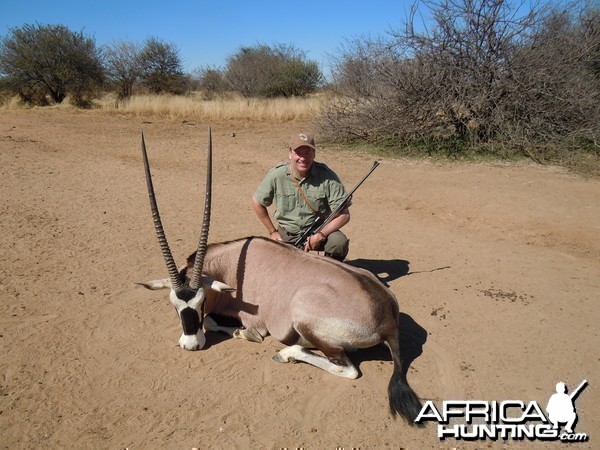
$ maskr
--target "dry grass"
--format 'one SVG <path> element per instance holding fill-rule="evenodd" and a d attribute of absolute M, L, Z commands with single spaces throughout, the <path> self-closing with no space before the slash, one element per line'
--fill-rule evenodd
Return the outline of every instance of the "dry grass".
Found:
<path fill-rule="evenodd" d="M 199 91 L 185 96 L 161 95 L 137 95 L 126 101 L 117 101 L 116 95 L 109 93 L 94 102 L 94 109 L 100 113 L 132 115 L 138 117 L 151 117 L 177 121 L 220 122 L 229 121 L 282 123 L 283 122 L 315 122 L 326 106 L 335 101 L 331 95 L 322 94 L 301 98 L 247 99 L 233 94 L 215 99 L 206 99 Z M 560 165 L 587 177 L 600 177 L 600 157 L 597 151 L 576 152 L 558 148 L 546 158 L 531 158 L 535 161 Z M 0 93 L 0 110 L 31 109 L 16 97 Z M 410 148 L 383 149 L 365 143 L 368 152 L 375 152 L 390 157 L 410 155 Z M 489 153 L 485 152 L 465 152 L 461 155 L 468 160 L 483 158 L 504 159 L 503 155 L 493 152 Z M 43 107 L 45 109 L 78 109 L 69 103 L 68 98 L 62 104 Z M 426 153 L 421 149 L 417 149 L 413 156 Z"/>
<path fill-rule="evenodd" d="M 0 93 L 0 109 L 5 110 L 23 109 L 25 107 L 23 103 L 18 96 L 4 93 Z"/>
<path fill-rule="evenodd" d="M 127 100 L 118 101 L 114 94 L 110 93 L 94 101 L 93 105 L 94 109 L 109 113 L 130 114 L 136 116 L 151 116 L 174 120 L 197 120 L 224 121 L 233 120 L 269 122 L 303 121 L 311 120 L 318 116 L 327 100 L 326 95 L 317 95 L 301 98 L 248 99 L 238 96 L 230 95 L 215 99 L 205 99 L 202 93 L 192 93 L 184 96 L 166 95 L 136 95 Z M 17 96 L 11 97 L 7 96 L 0 99 L 0 109 L 9 110 L 31 108 L 20 101 Z M 76 109 L 67 99 L 62 104 L 44 108 Z"/>
<path fill-rule="evenodd" d="M 95 104 L 104 111 L 111 111 L 139 116 L 156 116 L 176 120 L 201 120 L 220 121 L 233 120 L 256 121 L 269 121 L 280 122 L 300 120 L 310 120 L 319 114 L 326 100 L 324 96 L 315 96 L 303 98 L 247 99 L 239 97 L 232 97 L 206 100 L 198 93 L 185 96 L 159 95 L 136 95 L 125 101 L 118 101 L 112 96 L 106 96 Z"/>

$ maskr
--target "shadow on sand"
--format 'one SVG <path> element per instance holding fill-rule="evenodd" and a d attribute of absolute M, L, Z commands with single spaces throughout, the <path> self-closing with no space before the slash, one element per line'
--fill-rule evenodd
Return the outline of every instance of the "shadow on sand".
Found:
<path fill-rule="evenodd" d="M 409 261 L 397 259 L 389 260 L 357 259 L 346 261 L 345 263 L 351 266 L 361 268 L 369 271 L 375 275 L 385 286 L 389 287 L 389 282 L 396 280 L 396 279 L 409 274 Z"/>
<path fill-rule="evenodd" d="M 400 344 L 400 350 L 401 358 L 403 363 L 402 367 L 405 377 L 412 362 L 421 355 L 423 351 L 423 347 L 427 339 L 427 331 L 416 322 L 408 315 L 401 312 L 399 316 Z M 363 361 L 391 361 L 391 356 L 388 348 L 384 344 L 366 349 L 363 349 L 347 354 L 353 363 L 358 369 Z"/>
<path fill-rule="evenodd" d="M 413 361 L 422 354 L 424 345 L 427 339 L 427 331 L 416 322 L 412 317 L 407 314 L 400 312 L 399 321 L 401 355 L 403 363 L 403 370 L 405 375 Z M 374 274 L 385 286 L 389 287 L 389 283 L 399 278 L 410 274 L 409 261 L 399 259 L 385 260 L 361 259 L 346 261 L 349 265 L 367 270 Z M 371 348 L 358 351 L 349 355 L 353 363 L 358 367 L 362 361 L 380 360 L 391 361 L 391 356 L 387 347 L 381 345 Z"/>

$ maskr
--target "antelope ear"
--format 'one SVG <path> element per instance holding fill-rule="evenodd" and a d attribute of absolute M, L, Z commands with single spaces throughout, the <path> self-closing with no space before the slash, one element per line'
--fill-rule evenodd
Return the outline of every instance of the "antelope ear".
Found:
<path fill-rule="evenodd" d="M 140 285 L 150 290 L 155 290 L 168 288 L 172 288 L 172 284 L 170 279 L 168 278 L 164 278 L 166 279 L 162 279 L 152 280 L 144 282 L 137 283 L 135 284 Z"/>
<path fill-rule="evenodd" d="M 224 283 L 214 280 L 208 276 L 202 275 L 203 282 L 203 286 L 208 289 L 219 292 L 232 292 L 236 290 L 230 286 Z"/>

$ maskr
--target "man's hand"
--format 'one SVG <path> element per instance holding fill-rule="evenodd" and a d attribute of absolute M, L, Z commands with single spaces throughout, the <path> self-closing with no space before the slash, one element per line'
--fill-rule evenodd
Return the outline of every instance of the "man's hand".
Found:
<path fill-rule="evenodd" d="M 318 232 L 308 238 L 303 251 L 307 252 L 311 250 L 315 250 L 319 249 L 321 245 L 325 238 L 325 237 L 322 232 Z"/>
<path fill-rule="evenodd" d="M 277 230 L 274 230 L 269 236 L 269 238 L 276 241 L 280 241 L 282 242 L 283 240 L 281 236 Z"/>

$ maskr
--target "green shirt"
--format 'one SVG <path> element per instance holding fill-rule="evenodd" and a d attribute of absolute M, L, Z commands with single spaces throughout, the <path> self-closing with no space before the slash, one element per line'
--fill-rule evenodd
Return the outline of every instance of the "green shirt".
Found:
<path fill-rule="evenodd" d="M 258 203 L 266 207 L 275 203 L 276 210 L 274 216 L 278 223 L 289 232 L 293 234 L 298 234 L 311 225 L 316 218 L 316 214 L 309 208 L 290 174 L 290 165 L 286 163 L 281 163 L 269 171 L 259 186 L 254 196 Z M 308 176 L 304 179 L 296 178 L 306 197 L 314 209 L 321 215 L 327 215 L 341 204 L 346 196 L 346 192 L 343 185 L 336 174 L 327 165 L 314 161 Z"/>

